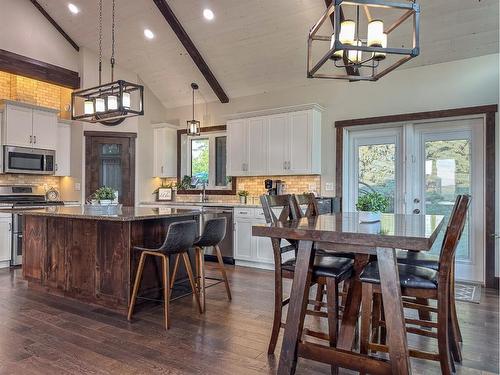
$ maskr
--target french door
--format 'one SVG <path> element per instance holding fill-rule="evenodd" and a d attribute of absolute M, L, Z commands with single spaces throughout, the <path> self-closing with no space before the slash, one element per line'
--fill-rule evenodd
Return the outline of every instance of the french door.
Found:
<path fill-rule="evenodd" d="M 472 198 L 466 225 L 456 254 L 456 278 L 467 281 L 484 282 L 484 118 L 469 118 L 452 120 L 398 124 L 370 126 L 345 131 L 344 166 L 343 197 L 343 210 L 353 212 L 358 196 L 366 192 L 377 191 L 391 198 L 390 212 L 413 214 L 435 214 L 444 215 L 446 223 L 450 215 L 456 196 L 460 194 L 470 194 Z M 432 253 L 439 254 L 444 234 L 444 228 L 433 246 Z"/>

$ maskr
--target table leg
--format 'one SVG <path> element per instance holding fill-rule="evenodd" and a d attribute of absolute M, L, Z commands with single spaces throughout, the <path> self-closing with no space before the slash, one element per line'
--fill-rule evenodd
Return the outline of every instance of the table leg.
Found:
<path fill-rule="evenodd" d="M 279 363 L 278 375 L 294 374 L 297 361 L 297 348 L 302 332 L 309 294 L 309 289 L 311 282 L 313 262 L 315 253 L 312 241 L 299 241 L 297 258 L 296 263 L 293 282 L 290 296 L 290 300 L 284 333 Z"/>
<path fill-rule="evenodd" d="M 339 337 L 337 343 L 337 348 L 351 351 L 353 347 L 355 338 L 356 325 L 358 321 L 361 303 L 362 289 L 362 285 L 359 279 L 359 275 L 362 271 L 369 261 L 369 255 L 363 254 L 358 254 L 355 256 L 354 269 L 354 276 L 350 281 L 345 304 L 343 316 L 339 333 Z"/>
<path fill-rule="evenodd" d="M 377 257 L 380 276 L 382 294 L 385 317 L 386 317 L 387 339 L 389 350 L 389 356 L 392 368 L 392 374 L 411 374 L 411 369 L 406 334 L 399 276 L 395 249 L 389 248 L 377 248 Z"/>

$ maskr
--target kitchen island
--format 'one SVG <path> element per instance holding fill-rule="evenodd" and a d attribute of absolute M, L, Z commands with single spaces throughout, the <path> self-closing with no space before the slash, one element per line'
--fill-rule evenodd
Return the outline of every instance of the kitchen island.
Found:
<path fill-rule="evenodd" d="M 177 221 L 194 219 L 198 220 L 203 211 L 194 209 L 124 207 L 118 210 L 89 209 L 83 206 L 72 207 L 54 206 L 32 210 L 23 210 L 16 212 L 23 215 L 24 225 L 23 248 L 23 275 L 31 288 L 38 288 L 50 293 L 104 307 L 125 315 L 129 303 L 138 257 L 133 250 L 134 245 L 156 248 L 162 244 L 170 224 Z M 146 263 L 139 295 L 155 298 L 161 295 L 160 265 L 149 259 Z"/>

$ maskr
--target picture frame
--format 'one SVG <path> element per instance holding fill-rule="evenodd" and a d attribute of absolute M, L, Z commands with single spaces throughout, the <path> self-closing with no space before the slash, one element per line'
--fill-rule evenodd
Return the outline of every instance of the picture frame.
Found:
<path fill-rule="evenodd" d="M 172 199 L 172 188 L 159 188 L 158 191 L 157 200 L 160 201 L 171 201 Z"/>

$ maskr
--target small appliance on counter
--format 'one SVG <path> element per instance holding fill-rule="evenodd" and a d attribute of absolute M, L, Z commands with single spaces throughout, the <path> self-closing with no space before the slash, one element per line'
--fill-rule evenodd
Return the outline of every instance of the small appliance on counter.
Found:
<path fill-rule="evenodd" d="M 264 181 L 265 185 L 265 189 L 267 190 L 267 194 L 270 195 L 280 195 L 284 194 L 285 182 L 281 180 L 275 180 L 267 179 Z"/>

